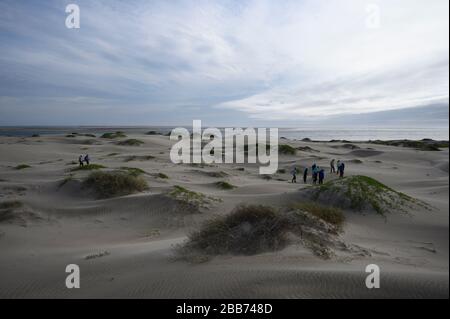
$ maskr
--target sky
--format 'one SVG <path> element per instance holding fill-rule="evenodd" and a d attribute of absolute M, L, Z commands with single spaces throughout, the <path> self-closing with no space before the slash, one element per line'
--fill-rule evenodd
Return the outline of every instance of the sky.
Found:
<path fill-rule="evenodd" d="M 438 107 L 447 109 L 449 98 L 449 0 L 320 0 L 186 1 L 46 0 L 40 1 L 0 0 L 0 125 L 170 125 L 189 124 L 196 118 L 210 125 L 235 126 L 268 124 L 283 126 L 296 126 L 306 123 L 331 123 L 333 119 L 358 118 L 358 124 L 365 125 L 365 119 L 388 112 L 417 114 L 412 120 L 420 124 L 421 112 L 412 111 Z M 67 14 L 64 9 L 72 2 L 80 7 L 80 29 L 68 29 L 65 24 Z M 443 125 L 448 125 L 448 113 Z"/>

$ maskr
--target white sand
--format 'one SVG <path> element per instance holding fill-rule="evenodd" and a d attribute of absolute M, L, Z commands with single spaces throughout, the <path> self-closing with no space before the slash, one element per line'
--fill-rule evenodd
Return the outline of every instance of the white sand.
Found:
<path fill-rule="evenodd" d="M 286 168 L 287 174 L 278 174 L 271 180 L 264 180 L 257 173 L 257 167 L 244 164 L 200 168 L 187 165 L 174 165 L 169 160 L 170 141 L 166 136 L 129 136 L 144 140 L 146 145 L 138 147 L 117 146 L 113 141 L 96 138 L 98 145 L 85 145 L 78 143 L 90 138 L 80 137 L 0 138 L 0 202 L 16 199 L 26 204 L 20 221 L 0 222 L 0 298 L 77 298 L 81 297 L 168 298 L 352 298 L 364 297 L 406 298 L 448 297 L 449 267 L 449 196 L 448 151 L 426 152 L 397 147 L 358 144 L 361 149 L 355 150 L 339 147 L 334 143 L 286 142 L 296 146 L 308 146 L 320 152 L 298 152 L 297 156 L 280 156 L 280 168 Z M 388 214 L 387 219 L 376 215 L 347 211 L 343 237 L 346 243 L 356 248 L 354 253 L 339 254 L 329 260 L 322 260 L 300 245 L 292 245 L 281 251 L 251 256 L 221 256 L 201 265 L 172 260 L 173 245 L 183 242 L 190 231 L 217 214 L 228 214 L 238 203 L 256 203 L 279 206 L 296 199 L 303 184 L 288 184 L 290 167 L 294 164 L 310 166 L 314 160 L 326 169 L 331 158 L 346 160 L 346 174 L 351 175 L 360 174 L 373 177 L 395 189 L 422 200 L 436 208 L 432 211 L 418 210 Z M 69 163 L 88 152 L 93 162 L 112 168 L 124 166 L 141 168 L 150 174 L 144 176 L 151 187 L 147 192 L 113 199 L 97 200 L 76 182 L 59 185 L 68 174 Z M 173 200 L 161 194 L 174 185 L 179 185 L 223 200 L 195 214 L 177 209 Z M 72 262 L 81 267 L 81 288 L 68 290 L 65 286 L 65 266 Z M 381 266 L 381 288 L 370 290 L 365 287 L 365 266 L 373 263 Z M 218 189 L 213 183 L 224 180 L 239 187 L 229 191 Z M 153 155 L 156 159 L 123 162 L 128 155 Z M 204 171 L 222 171 L 228 174 L 226 178 L 209 177 Z M 24 163 L 32 167 L 18 171 L 12 167 Z M 166 181 L 152 175 L 160 172 L 170 176 Z M 76 172 L 74 177 L 81 180 L 88 172 Z M 352 164 L 353 159 L 361 159 L 363 164 Z M 245 167 L 245 172 L 239 171 L 237 167 Z"/>

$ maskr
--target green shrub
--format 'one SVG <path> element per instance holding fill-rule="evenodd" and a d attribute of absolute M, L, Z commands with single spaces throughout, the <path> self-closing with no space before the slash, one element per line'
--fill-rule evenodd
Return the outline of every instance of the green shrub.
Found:
<path fill-rule="evenodd" d="M 225 190 L 231 190 L 236 188 L 236 186 L 229 183 L 225 181 L 218 181 L 220 182 L 216 182 L 215 185 L 219 188 Z"/>
<path fill-rule="evenodd" d="M 343 212 L 338 208 L 327 206 L 312 202 L 303 202 L 297 203 L 291 205 L 292 208 L 306 211 L 319 218 L 329 223 L 339 227 L 341 226 L 345 219 Z"/>
<path fill-rule="evenodd" d="M 109 198 L 118 196 L 122 196 L 144 191 L 144 190 L 148 189 L 148 183 L 141 177 L 122 171 L 104 172 L 98 171 L 92 173 L 83 181 L 83 185 L 88 188 L 93 189 L 96 194 L 99 198 Z"/>
<path fill-rule="evenodd" d="M 157 177 L 163 179 L 169 179 L 169 177 L 165 174 L 160 172 L 160 173 L 157 174 Z"/>
<path fill-rule="evenodd" d="M 78 166 L 71 169 L 71 171 L 84 171 L 95 170 L 107 168 L 105 166 L 98 164 L 90 164 L 88 165 Z"/>
<path fill-rule="evenodd" d="M 121 141 L 117 143 L 118 145 L 125 146 L 139 146 L 143 144 L 144 144 L 144 142 L 140 140 L 136 139 L 126 139 L 128 140 Z"/>
<path fill-rule="evenodd" d="M 280 146 L 279 144 L 279 154 L 288 155 L 295 155 L 296 153 L 296 149 L 293 147 L 289 145 L 285 144 L 281 144 Z"/>
<path fill-rule="evenodd" d="M 16 166 L 15 169 L 18 170 L 27 169 L 25 168 L 29 168 L 32 166 L 25 164 L 20 164 Z"/>
<path fill-rule="evenodd" d="M 124 133 L 125 132 L 118 131 L 117 132 L 111 133 L 104 133 L 101 137 L 101 138 L 108 139 L 124 138 L 127 137 Z"/>
<path fill-rule="evenodd" d="M 125 171 L 129 174 L 136 177 L 142 175 L 147 173 L 143 170 L 139 168 L 127 167 L 121 167 L 120 169 Z"/>

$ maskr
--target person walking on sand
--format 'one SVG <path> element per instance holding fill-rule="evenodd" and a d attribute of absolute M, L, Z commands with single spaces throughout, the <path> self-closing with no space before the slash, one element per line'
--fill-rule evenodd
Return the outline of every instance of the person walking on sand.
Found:
<path fill-rule="evenodd" d="M 86 165 L 89 165 L 90 163 L 90 159 L 88 154 L 86 154 L 84 158 L 84 160 L 86 163 Z"/>
<path fill-rule="evenodd" d="M 292 178 L 291 183 L 295 183 L 297 182 L 296 178 L 298 171 L 296 167 L 294 166 L 291 172 L 292 176 Z"/>
<path fill-rule="evenodd" d="M 330 173 L 336 173 L 335 164 L 335 159 L 332 159 L 330 163 Z"/>
<path fill-rule="evenodd" d="M 307 182 L 308 169 L 306 166 L 303 173 L 303 180 L 306 185 Z"/>
<path fill-rule="evenodd" d="M 81 154 L 78 159 L 79 161 L 79 165 L 80 167 L 84 166 L 83 160 L 83 156 Z"/>
<path fill-rule="evenodd" d="M 320 169 L 319 174 L 318 172 L 319 180 L 319 184 L 322 185 L 325 177 L 325 174 L 324 169 Z"/>
<path fill-rule="evenodd" d="M 344 177 L 345 165 L 342 161 L 340 164 L 339 171 L 339 177 L 342 178 Z"/>
<path fill-rule="evenodd" d="M 337 162 L 337 167 L 336 165 L 337 169 L 336 174 L 337 176 L 339 174 L 339 170 L 341 163 L 341 162 L 339 159 Z"/>
<path fill-rule="evenodd" d="M 319 168 L 315 163 L 313 166 L 312 172 L 313 182 L 314 186 L 317 182 L 318 176 L 318 172 Z"/>

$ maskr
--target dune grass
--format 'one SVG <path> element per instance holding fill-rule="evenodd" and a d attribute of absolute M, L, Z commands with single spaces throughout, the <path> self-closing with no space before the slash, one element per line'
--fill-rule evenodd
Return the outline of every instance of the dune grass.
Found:
<path fill-rule="evenodd" d="M 26 164 L 20 164 L 16 166 L 15 165 L 14 169 L 19 170 L 28 169 L 26 168 L 31 168 L 31 166 Z"/>
<path fill-rule="evenodd" d="M 126 139 L 128 140 L 121 141 L 117 143 L 118 145 L 125 146 L 139 146 L 143 144 L 144 144 L 144 142 L 140 140 L 136 139 Z"/>
<path fill-rule="evenodd" d="M 285 144 L 281 144 L 280 146 L 279 144 L 279 150 L 278 148 L 279 154 L 286 155 L 295 155 L 296 153 L 296 149 L 293 147 L 289 145 Z"/>
<path fill-rule="evenodd" d="M 343 212 L 339 208 L 328 206 L 322 205 L 318 203 L 312 202 L 301 202 L 290 205 L 290 208 L 303 210 L 325 221 L 326 222 L 336 226 L 341 227 L 345 219 Z"/>
<path fill-rule="evenodd" d="M 96 171 L 98 172 L 93 172 L 83 181 L 83 185 L 87 188 L 94 190 L 98 198 L 108 198 L 127 195 L 143 191 L 148 189 L 148 183 L 140 176 L 136 176 L 131 173 L 123 171 L 116 171 L 110 172 Z"/>
<path fill-rule="evenodd" d="M 147 173 L 143 170 L 139 168 L 129 167 L 120 167 L 121 170 L 125 171 L 129 174 L 133 176 L 137 177 L 141 175 L 142 175 Z"/>
<path fill-rule="evenodd" d="M 8 201 L 0 202 L 0 222 L 10 221 L 8 220 L 14 219 L 14 210 L 23 207 L 23 203 L 17 200 L 12 200 Z"/>
<path fill-rule="evenodd" d="M 160 173 L 157 174 L 157 177 L 161 179 L 169 179 L 169 176 L 165 174 L 160 172 Z"/>
<path fill-rule="evenodd" d="M 175 185 L 169 193 L 169 196 L 183 202 L 194 206 L 198 208 L 208 208 L 208 205 L 215 201 L 221 201 L 214 197 L 206 195 L 202 193 L 189 190 L 179 185 Z"/>
<path fill-rule="evenodd" d="M 154 156 L 150 155 L 141 155 L 143 156 L 135 155 L 130 155 L 132 156 L 127 156 L 124 160 L 124 162 L 137 161 L 147 161 L 155 158 Z"/>
<path fill-rule="evenodd" d="M 188 241 L 177 249 L 181 258 L 190 261 L 208 261 L 212 256 L 232 254 L 241 255 L 252 255 L 264 252 L 280 250 L 290 243 L 293 234 L 297 235 L 306 247 L 310 249 L 317 255 L 327 259 L 330 255 L 328 245 L 330 241 L 330 230 L 334 227 L 301 210 L 281 211 L 268 206 L 256 205 L 239 205 L 231 213 L 225 216 L 221 216 L 205 222 L 199 229 L 188 236 Z"/>
<path fill-rule="evenodd" d="M 71 169 L 72 172 L 77 171 L 86 171 L 102 169 L 106 168 L 105 166 L 98 164 L 90 164 L 88 165 L 78 166 Z"/>
<path fill-rule="evenodd" d="M 112 132 L 104 133 L 105 134 L 101 135 L 101 138 L 108 139 L 126 138 L 127 137 L 124 132 L 120 131 L 117 131 L 115 132 L 110 133 Z"/>
<path fill-rule="evenodd" d="M 14 209 L 21 208 L 23 205 L 23 203 L 17 200 L 10 200 L 8 201 L 0 202 L 0 210 L 9 209 Z"/>
<path fill-rule="evenodd" d="M 225 181 L 218 181 L 220 182 L 216 182 L 215 185 L 219 188 L 225 190 L 231 190 L 236 188 L 236 186 L 229 183 Z"/>
<path fill-rule="evenodd" d="M 348 208 L 359 211 L 366 209 L 372 209 L 380 215 L 384 215 L 389 212 L 396 211 L 406 211 L 406 207 L 419 206 L 423 208 L 430 209 L 429 205 L 423 202 L 409 196 L 403 193 L 399 192 L 368 176 L 357 175 L 351 176 L 341 179 L 330 181 L 313 189 L 313 194 L 312 199 L 329 203 L 344 208 Z"/>

